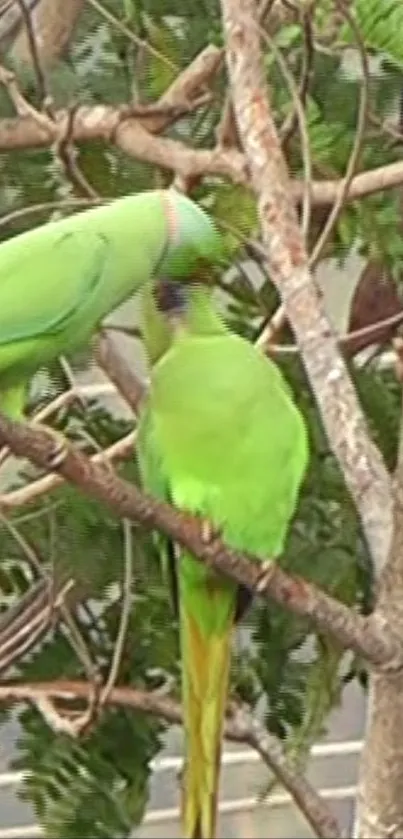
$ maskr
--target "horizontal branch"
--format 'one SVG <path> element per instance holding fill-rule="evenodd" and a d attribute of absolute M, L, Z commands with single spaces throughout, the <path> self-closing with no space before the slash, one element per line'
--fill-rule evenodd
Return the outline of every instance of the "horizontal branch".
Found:
<path fill-rule="evenodd" d="M 0 445 L 7 445 L 14 454 L 28 458 L 39 467 L 58 474 L 73 484 L 82 492 L 105 504 L 119 516 L 142 524 L 145 528 L 162 530 L 174 540 L 185 547 L 201 561 L 229 576 L 255 593 L 268 599 L 273 599 L 295 613 L 310 619 L 319 630 L 333 634 L 344 647 L 353 649 L 377 666 L 386 666 L 392 670 L 403 665 L 401 645 L 384 626 L 377 615 L 362 617 L 305 580 L 287 574 L 274 562 L 265 562 L 230 549 L 215 534 L 207 543 L 203 525 L 199 519 L 181 512 L 144 494 L 134 485 L 121 479 L 101 460 L 97 464 L 68 443 L 62 449 L 46 431 L 33 428 L 25 424 L 13 422 L 0 414 Z M 0 496 L 0 506 L 7 507 L 3 500 Z"/>
<path fill-rule="evenodd" d="M 254 718 L 248 713 L 241 710 L 226 720 L 224 734 L 228 740 L 249 745 L 258 752 L 261 758 L 291 795 L 313 829 L 316 835 L 325 839 L 336 839 L 342 835 L 337 822 L 317 792 L 304 776 L 288 766 L 287 760 L 280 742 L 272 735 Z M 68 702 L 79 699 L 90 701 L 92 688 L 89 683 L 74 681 L 56 681 L 21 684 L 0 685 L 0 703 L 28 701 L 37 705 L 44 701 L 55 700 Z M 182 713 L 180 705 L 172 699 L 150 692 L 130 687 L 114 687 L 108 697 L 107 704 L 124 707 L 157 716 L 172 724 L 182 724 Z"/>
<path fill-rule="evenodd" d="M 357 174 L 351 181 L 346 194 L 346 201 L 352 201 L 385 190 L 400 186 L 403 182 L 403 161 L 397 161 Z M 343 186 L 344 179 L 313 181 L 310 187 L 313 205 L 330 205 L 334 203 Z M 292 179 L 291 183 L 294 196 L 299 202 L 302 198 L 303 192 L 303 184 Z"/>
<path fill-rule="evenodd" d="M 181 141 L 153 136 L 173 121 L 173 117 L 156 113 L 146 117 L 129 118 L 126 105 L 119 107 L 98 105 L 79 107 L 75 113 L 70 139 L 78 144 L 98 139 L 115 142 L 126 154 L 136 159 L 169 169 L 184 178 L 207 176 L 227 178 L 235 183 L 249 185 L 248 169 L 244 155 L 234 149 L 225 149 L 218 146 L 211 150 L 191 148 Z M 53 128 L 28 116 L 9 119 L 0 119 L 0 152 L 50 146 L 65 134 L 70 118 L 68 111 L 57 111 Z M 346 201 L 352 201 L 377 192 L 399 186 L 403 183 L 403 162 L 399 161 L 358 174 L 352 180 L 346 196 Z M 343 179 L 314 181 L 310 185 L 311 200 L 314 205 L 332 205 L 336 199 L 343 184 Z M 289 184 L 296 203 L 302 201 L 304 184 L 294 178 Z"/>
<path fill-rule="evenodd" d="M 156 102 L 148 106 L 137 106 L 125 103 L 115 106 L 99 105 L 90 107 L 82 106 L 74 110 L 74 120 L 71 115 L 71 109 L 61 109 L 54 112 L 52 121 L 31 107 L 15 118 L 0 119 L 0 151 L 50 146 L 65 137 L 67 132 L 72 143 L 94 139 L 111 140 L 112 136 L 118 144 L 127 144 L 127 130 L 132 128 L 136 146 L 135 131 L 136 127 L 147 129 L 147 134 L 161 133 L 180 117 L 189 113 L 205 101 L 203 97 L 212 78 L 216 73 L 222 62 L 222 50 L 210 44 L 183 70 Z M 9 84 L 2 78 L 2 84 L 18 86 L 18 80 L 12 81 L 13 74 L 9 74 Z"/>

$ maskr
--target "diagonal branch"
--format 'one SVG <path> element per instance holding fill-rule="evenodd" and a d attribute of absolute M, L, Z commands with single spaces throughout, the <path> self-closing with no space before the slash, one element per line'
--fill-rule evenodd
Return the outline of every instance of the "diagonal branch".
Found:
<path fill-rule="evenodd" d="M 37 0 L 24 1 L 31 18 L 34 30 L 37 35 L 37 39 L 40 44 L 40 55 L 41 61 L 45 67 L 55 64 L 70 41 L 76 23 L 86 0 L 70 0 L 67 4 L 61 0 L 40 0 L 39 4 Z M 14 62 L 31 64 L 33 58 L 28 31 L 22 27 L 11 49 L 11 56 Z M 20 11 L 21 19 L 21 10 L 16 8 L 15 12 Z M 18 5 L 21 9 L 21 1 Z"/>
<path fill-rule="evenodd" d="M 293 327 L 312 388 L 318 403 L 331 446 L 340 463 L 348 487 L 357 507 L 371 554 L 379 572 L 386 559 L 392 532 L 392 504 L 391 481 L 380 453 L 370 438 L 364 415 L 344 361 L 339 351 L 336 337 L 327 318 L 319 291 L 309 271 L 307 254 L 291 197 L 291 185 L 271 109 L 265 78 L 256 11 L 254 0 L 222 0 L 224 23 L 227 42 L 227 60 L 238 127 L 250 169 L 252 185 L 256 194 L 263 238 L 271 277 L 280 292 L 288 319 Z"/>
<path fill-rule="evenodd" d="M 138 411 L 140 403 L 143 398 L 145 391 L 145 387 L 138 377 L 134 374 L 131 368 L 114 344 L 113 339 L 108 335 L 106 330 L 102 330 L 95 343 L 95 360 L 132 409 L 135 414 Z"/>
<path fill-rule="evenodd" d="M 42 579 L 31 587 L 19 600 L 16 604 L 5 611 L 0 618 L 0 679 L 10 667 L 19 662 L 29 652 L 33 649 L 49 630 L 53 623 L 57 621 L 64 597 L 70 584 L 55 587 L 52 580 Z"/>
<path fill-rule="evenodd" d="M 7 445 L 16 455 L 28 458 L 39 467 L 49 471 L 53 471 L 73 484 L 82 492 L 105 504 L 119 516 L 140 523 L 147 529 L 158 529 L 168 534 L 172 539 L 185 547 L 201 561 L 231 577 L 252 591 L 269 600 L 273 599 L 295 613 L 310 619 L 317 629 L 334 635 L 343 647 L 353 649 L 379 667 L 398 670 L 403 666 L 403 653 L 400 642 L 379 615 L 364 617 L 357 615 L 349 608 L 306 581 L 285 573 L 275 562 L 265 562 L 230 549 L 217 536 L 207 542 L 202 523 L 196 518 L 180 512 L 167 504 L 158 502 L 142 493 L 136 486 L 117 477 L 108 465 L 94 462 L 69 444 L 62 448 L 44 431 L 11 421 L 0 413 L 0 445 Z M 0 496 L 0 506 L 4 502 Z"/>
<path fill-rule="evenodd" d="M 264 762 L 275 774 L 303 813 L 317 836 L 323 839 L 337 839 L 342 835 L 336 820 L 311 784 L 296 771 L 290 769 L 280 742 L 249 714 L 240 709 L 226 720 L 224 734 L 226 738 L 234 742 L 246 744 L 257 751 Z M 54 722 L 56 727 L 74 735 L 76 731 L 69 731 L 68 725 L 62 726 L 64 718 L 51 704 L 55 701 L 67 703 L 78 699 L 90 699 L 90 685 L 84 682 L 72 681 L 55 681 L 20 684 L 12 683 L 0 685 L 0 703 L 31 702 L 37 706 L 39 710 L 45 711 L 48 723 Z M 124 707 L 158 716 L 169 723 L 181 724 L 183 720 L 180 705 L 172 699 L 147 691 L 130 687 L 113 687 L 107 697 L 107 704 Z M 52 716 L 48 713 L 50 705 L 52 709 Z"/>

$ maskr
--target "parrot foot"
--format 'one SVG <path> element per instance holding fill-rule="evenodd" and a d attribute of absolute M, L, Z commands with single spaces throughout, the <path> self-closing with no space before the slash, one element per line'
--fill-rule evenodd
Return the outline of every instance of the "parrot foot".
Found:
<path fill-rule="evenodd" d="M 36 422 L 29 422 L 28 424 L 35 430 L 43 430 L 52 441 L 54 445 L 54 449 L 48 460 L 48 466 L 50 471 L 57 471 L 66 459 L 68 452 L 68 442 L 62 433 L 52 428 L 45 424 Z"/>
<path fill-rule="evenodd" d="M 221 530 L 216 526 L 208 519 L 202 519 L 201 524 L 201 539 L 204 545 L 209 545 L 221 536 Z"/>
<path fill-rule="evenodd" d="M 263 593 L 266 589 L 273 575 L 275 568 L 275 564 L 272 560 L 267 560 L 262 564 L 258 579 L 255 587 L 258 594 L 259 593 Z"/>

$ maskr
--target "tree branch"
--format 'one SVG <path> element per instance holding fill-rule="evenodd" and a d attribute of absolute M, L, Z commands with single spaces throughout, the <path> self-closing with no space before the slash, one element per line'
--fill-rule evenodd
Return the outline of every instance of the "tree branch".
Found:
<path fill-rule="evenodd" d="M 35 4 L 31 13 L 33 25 L 40 49 L 40 59 L 46 68 L 54 64 L 67 47 L 80 14 L 84 5 L 84 0 L 70 0 L 67 4 L 62 0 L 43 0 Z M 22 29 L 13 46 L 11 53 L 14 60 L 25 63 L 31 63 L 32 54 L 27 31 Z"/>
<path fill-rule="evenodd" d="M 24 594 L 15 605 L 6 610 L 0 617 L 0 678 L 11 667 L 19 662 L 43 637 L 59 616 L 59 610 L 66 592 L 66 586 L 56 586 L 50 579 L 41 579 Z"/>
<path fill-rule="evenodd" d="M 130 108 L 124 103 L 120 106 L 114 107 L 105 105 L 81 106 L 75 112 L 71 141 L 83 143 L 98 139 L 113 140 L 128 156 L 169 169 L 186 179 L 207 176 L 228 178 L 235 183 L 249 185 L 248 169 L 244 155 L 235 149 L 225 149 L 218 146 L 211 150 L 191 148 L 180 141 L 150 136 L 163 130 L 178 117 L 179 105 L 165 113 L 158 112 L 156 106 L 150 107 L 148 116 L 143 109 Z M 69 115 L 65 109 L 55 112 L 55 126 L 52 133 L 48 127 L 31 116 L 0 119 L 0 152 L 49 147 L 66 131 Z M 403 181 L 403 162 L 399 161 L 358 174 L 352 179 L 345 197 L 346 202 L 401 185 Z M 313 181 L 310 186 L 311 202 L 316 206 L 333 204 L 343 187 L 344 179 Z M 291 180 L 289 184 L 290 193 L 298 205 L 302 201 L 304 186 L 301 181 Z M 179 115 L 193 109 L 194 103 L 185 107 L 183 101 Z"/>
<path fill-rule="evenodd" d="M 64 478 L 59 474 L 49 473 L 28 484 L 12 491 L 0 495 L 0 507 L 5 511 L 19 507 L 24 504 L 30 503 L 39 497 L 55 489 L 64 482 Z M 127 459 L 132 454 L 136 436 L 136 432 L 131 432 L 106 449 L 93 455 L 90 460 L 95 464 L 100 463 L 109 468 L 112 461 L 117 461 Z"/>
<path fill-rule="evenodd" d="M 234 742 L 246 744 L 257 751 L 264 762 L 277 777 L 293 798 L 317 836 L 326 839 L 337 839 L 342 835 L 336 820 L 313 787 L 303 776 L 288 766 L 286 757 L 279 741 L 248 713 L 240 709 L 225 721 L 224 737 Z M 49 723 L 53 721 L 60 728 L 61 714 L 51 706 L 51 700 L 66 702 L 79 699 L 89 699 L 91 686 L 84 682 L 68 681 L 56 681 L 21 684 L 0 685 L 0 702 L 5 703 L 27 701 L 46 711 L 46 718 Z M 157 716 L 172 724 L 181 724 L 183 720 L 181 708 L 177 702 L 154 693 L 130 687 L 113 687 L 107 698 L 107 704 L 128 708 Z"/>
<path fill-rule="evenodd" d="M 143 494 L 137 487 L 119 478 L 101 461 L 96 463 L 67 443 L 63 450 L 47 432 L 21 423 L 12 422 L 0 413 L 0 444 L 7 445 L 16 455 L 28 458 L 39 467 L 54 472 L 72 483 L 82 492 L 105 504 L 119 516 L 142 524 L 145 528 L 162 530 L 206 564 L 231 577 L 252 591 L 268 599 L 273 599 L 295 613 L 310 619 L 319 630 L 333 634 L 344 647 L 353 649 L 379 667 L 398 670 L 403 664 L 403 654 L 400 641 L 377 615 L 362 617 L 303 579 L 286 574 L 275 562 L 266 562 L 230 549 L 215 535 L 207 543 L 202 523 L 197 519 Z M 0 506 L 7 509 L 7 496 L 0 496 Z"/>
<path fill-rule="evenodd" d="M 265 81 L 256 10 L 254 0 L 222 0 L 227 47 L 227 59 L 238 127 L 250 168 L 252 185 L 257 197 L 259 214 L 270 274 L 281 295 L 287 316 L 293 327 L 310 382 L 321 412 L 322 419 L 332 448 L 339 461 L 348 487 L 357 507 L 372 557 L 379 572 L 385 561 L 390 544 L 392 529 L 392 503 L 391 482 L 380 452 L 370 439 L 365 419 L 344 361 L 338 349 L 337 339 L 328 320 L 319 291 L 309 271 L 307 254 L 291 197 L 291 187 L 279 139 L 269 104 L 269 95 Z"/>
<path fill-rule="evenodd" d="M 142 382 L 136 377 L 131 368 L 116 348 L 112 339 L 107 333 L 107 329 L 102 331 L 96 341 L 94 355 L 96 361 L 134 412 L 137 413 L 141 401 L 144 396 L 145 388 Z"/>

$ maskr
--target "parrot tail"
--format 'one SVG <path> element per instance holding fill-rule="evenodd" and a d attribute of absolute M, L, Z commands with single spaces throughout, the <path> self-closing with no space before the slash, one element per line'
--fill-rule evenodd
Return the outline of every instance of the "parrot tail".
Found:
<path fill-rule="evenodd" d="M 186 755 L 182 787 L 182 816 L 183 834 L 186 839 L 215 839 L 218 803 L 218 795 L 223 727 L 228 690 L 232 628 L 234 620 L 235 596 L 232 609 L 228 599 L 227 620 L 219 633 L 212 631 L 203 631 L 199 617 L 187 605 L 185 597 L 181 601 L 181 639 L 183 663 L 183 704 L 186 745 Z"/>

